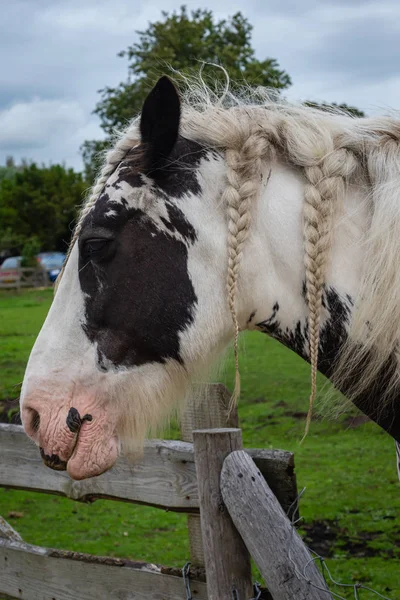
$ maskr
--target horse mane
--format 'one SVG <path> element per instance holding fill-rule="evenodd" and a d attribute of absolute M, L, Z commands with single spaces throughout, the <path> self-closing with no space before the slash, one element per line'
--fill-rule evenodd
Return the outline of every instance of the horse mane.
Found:
<path fill-rule="evenodd" d="M 278 156 L 303 172 L 306 181 L 304 199 L 304 252 L 306 299 L 309 311 L 309 347 L 311 367 L 311 393 L 307 432 L 316 391 L 316 379 L 323 293 L 333 240 L 334 223 L 342 211 L 348 184 L 355 181 L 361 170 L 369 185 L 367 201 L 371 204 L 370 220 L 365 238 L 365 257 L 361 281 L 348 338 L 343 347 L 332 380 L 339 387 L 356 373 L 352 385 L 346 387 L 346 394 L 351 400 L 366 391 L 390 358 L 399 356 L 397 327 L 400 322 L 400 270 L 397 265 L 400 255 L 400 121 L 391 117 L 355 118 L 335 108 L 328 110 L 290 104 L 268 89 L 244 87 L 231 92 L 228 79 L 224 89 L 218 92 L 205 85 L 200 75 L 186 80 L 186 90 L 182 99 L 181 135 L 224 153 L 227 169 L 227 185 L 221 201 L 225 203 L 228 216 L 228 255 L 227 294 L 234 327 L 236 368 L 237 375 L 234 399 L 239 393 L 238 360 L 237 342 L 239 330 L 235 305 L 238 277 L 243 249 L 251 224 L 251 209 L 258 194 L 262 168 L 266 161 Z M 91 210 L 107 180 L 129 150 L 140 143 L 138 116 L 117 136 L 114 147 L 106 153 L 104 165 L 82 209 L 70 247 L 74 245 L 85 217 Z M 390 393 L 399 382 L 399 369 L 394 369 L 382 399 L 390 398 Z"/>

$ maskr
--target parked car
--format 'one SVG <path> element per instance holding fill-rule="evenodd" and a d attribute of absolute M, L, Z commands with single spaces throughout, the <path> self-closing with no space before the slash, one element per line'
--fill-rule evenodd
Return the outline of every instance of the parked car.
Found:
<path fill-rule="evenodd" d="M 17 284 L 19 279 L 19 274 L 18 269 L 20 265 L 22 260 L 21 256 L 12 257 L 6 258 L 0 267 L 0 286 L 10 284 Z"/>
<path fill-rule="evenodd" d="M 55 281 L 63 266 L 66 256 L 64 253 L 58 252 L 44 252 L 37 255 L 38 260 L 42 266 L 47 272 L 49 278 L 51 282 Z"/>

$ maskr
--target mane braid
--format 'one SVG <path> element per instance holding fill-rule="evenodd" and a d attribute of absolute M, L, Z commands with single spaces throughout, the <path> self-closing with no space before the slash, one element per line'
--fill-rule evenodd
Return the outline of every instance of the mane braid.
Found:
<path fill-rule="evenodd" d="M 229 91 L 229 79 L 220 95 L 206 87 L 201 77 L 185 79 L 188 88 L 182 104 L 181 135 L 218 151 L 225 155 L 227 185 L 222 197 L 227 213 L 228 232 L 227 241 L 227 306 L 232 315 L 236 376 L 232 402 L 236 401 L 240 392 L 238 352 L 238 335 L 241 327 L 236 305 L 237 294 L 240 289 L 240 264 L 251 224 L 251 215 L 259 194 L 261 177 L 267 161 L 276 155 L 303 172 L 305 180 L 303 224 L 306 301 L 309 313 L 308 322 L 309 354 L 311 365 L 311 393 L 305 435 L 309 429 L 315 397 L 323 295 L 330 262 L 335 222 L 342 212 L 347 185 L 355 180 L 357 171 L 369 181 L 369 195 L 372 217 L 365 233 L 366 257 L 350 330 L 332 379 L 338 387 L 355 373 L 359 374 L 352 389 L 346 389 L 346 395 L 352 400 L 365 390 L 391 356 L 397 366 L 387 388 L 387 399 L 395 386 L 400 384 L 400 340 L 393 323 L 400 323 L 400 304 L 397 300 L 400 283 L 400 269 L 396 267 L 400 253 L 400 203 L 398 197 L 400 186 L 400 122 L 390 117 L 358 119 L 334 109 L 328 112 L 309 107 L 291 105 L 277 98 L 276 93 L 260 88 L 244 88 L 236 94 Z M 82 209 L 67 256 L 67 260 L 78 237 L 83 220 L 90 212 L 110 175 L 128 151 L 141 141 L 136 118 L 120 136 L 113 150 L 109 151 L 99 177 Z"/>
<path fill-rule="evenodd" d="M 285 126 L 286 130 L 285 143 L 290 162 L 304 169 L 306 180 L 303 217 L 304 221 L 304 252 L 306 299 L 309 310 L 308 328 L 311 371 L 311 389 L 304 438 L 308 433 L 312 416 L 312 412 L 317 390 L 317 379 L 322 300 L 332 241 L 332 235 L 335 218 L 342 209 L 346 190 L 346 185 L 358 164 L 354 154 L 345 148 L 337 147 L 338 143 L 329 128 L 311 126 L 308 140 L 298 135 L 294 123 L 290 121 Z M 314 148 L 309 148 L 309 152 L 304 153 L 310 141 Z"/>
<path fill-rule="evenodd" d="M 238 350 L 239 325 L 236 310 L 236 297 L 239 271 L 243 247 L 249 231 L 251 219 L 251 208 L 254 201 L 259 192 L 259 180 L 262 168 L 262 159 L 266 150 L 266 140 L 261 137 L 259 133 L 255 132 L 242 142 L 237 150 L 228 148 L 225 152 L 228 184 L 222 196 L 222 203 L 227 205 L 228 215 L 228 265 L 227 280 L 228 304 L 232 317 L 234 333 L 235 385 L 231 401 L 231 409 L 235 405 L 240 395 L 240 378 Z"/>

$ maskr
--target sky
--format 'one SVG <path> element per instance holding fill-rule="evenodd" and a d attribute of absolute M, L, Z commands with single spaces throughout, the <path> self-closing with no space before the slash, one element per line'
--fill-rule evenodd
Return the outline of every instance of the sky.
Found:
<path fill-rule="evenodd" d="M 171 0 L 77 0 L 0 0 L 1 15 L 0 30 L 0 165 L 10 154 L 18 161 L 23 158 L 46 164 L 63 163 L 78 170 L 83 169 L 79 148 L 84 140 L 104 138 L 98 117 L 92 113 L 99 98 L 98 90 L 106 86 L 112 87 L 127 79 L 127 60 L 116 55 L 138 39 L 135 31 L 145 29 L 150 22 L 160 19 L 162 10 L 171 12 L 183 3 Z M 205 3 L 201 0 L 186 0 L 189 9 L 211 8 L 217 19 L 226 18 L 238 11 L 242 12 L 254 26 L 252 43 L 258 59 L 273 57 L 291 77 L 293 84 L 284 94 L 290 99 L 352 104 L 370 114 L 384 113 L 400 107 L 400 2 L 396 0 L 345 0 L 221 0 Z"/>

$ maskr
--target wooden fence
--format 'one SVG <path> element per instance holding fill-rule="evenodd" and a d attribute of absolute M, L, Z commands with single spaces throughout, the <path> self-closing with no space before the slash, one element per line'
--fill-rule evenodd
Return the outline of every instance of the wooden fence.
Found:
<path fill-rule="evenodd" d="M 65 472 L 52 471 L 43 465 L 37 449 L 28 439 L 19 425 L 0 425 L 0 487 L 29 490 L 62 495 L 77 501 L 93 501 L 99 498 L 138 503 L 188 514 L 188 527 L 192 568 L 190 583 L 192 597 L 201 600 L 249 600 L 252 596 L 249 547 L 268 584 L 274 600 L 324 600 L 330 597 L 329 593 L 316 591 L 324 583 L 308 553 L 301 548 L 301 564 L 307 562 L 307 583 L 290 574 L 290 564 L 283 569 L 282 559 L 288 534 L 293 539 L 293 529 L 286 514 L 294 505 L 297 494 L 293 454 L 278 450 L 242 450 L 241 430 L 227 425 L 237 425 L 237 414 L 228 417 L 227 404 L 229 397 L 224 387 L 218 384 L 209 386 L 190 403 L 182 418 L 182 437 L 195 441 L 150 440 L 146 443 L 143 459 L 134 466 L 122 457 L 113 469 L 98 477 L 82 481 L 72 481 Z M 184 600 L 187 596 L 180 571 L 169 567 L 44 548 L 28 544 L 3 520 L 0 524 L 0 595 L 27 600 Z M 279 533 L 272 533 L 274 520 Z M 269 514 L 267 504 L 274 508 Z M 258 552 L 251 540 L 256 540 Z M 299 548 L 303 542 L 296 538 Z M 271 539 L 275 546 L 271 552 Z M 310 587 L 311 580 L 317 585 Z"/>
<path fill-rule="evenodd" d="M 18 273 L 17 274 L 15 281 L 8 283 L 1 282 L 0 289 L 16 289 L 18 290 L 22 287 L 27 287 L 31 288 L 38 287 L 45 287 L 50 285 L 49 277 L 46 270 L 39 266 L 34 268 L 20 267 L 12 270 Z"/>

